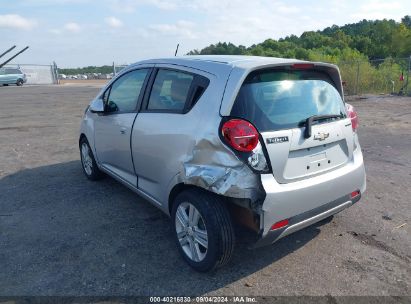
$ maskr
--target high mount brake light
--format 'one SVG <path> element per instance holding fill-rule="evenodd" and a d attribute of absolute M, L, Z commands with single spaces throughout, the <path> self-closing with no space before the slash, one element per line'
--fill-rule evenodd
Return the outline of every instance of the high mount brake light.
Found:
<path fill-rule="evenodd" d="M 349 104 L 346 104 L 346 108 L 347 112 L 348 115 L 351 120 L 352 128 L 353 131 L 356 132 L 359 126 L 359 122 L 358 115 L 353 106 Z"/>
<path fill-rule="evenodd" d="M 254 148 L 256 148 L 259 142 L 258 133 L 256 129 L 252 124 L 247 121 L 240 119 L 231 119 L 222 124 L 222 134 L 227 143 L 233 148 L 238 151 L 245 152 L 252 152 Z"/>
<path fill-rule="evenodd" d="M 314 64 L 310 63 L 295 63 L 297 64 L 292 64 L 291 67 L 293 69 L 310 69 L 314 68 Z"/>

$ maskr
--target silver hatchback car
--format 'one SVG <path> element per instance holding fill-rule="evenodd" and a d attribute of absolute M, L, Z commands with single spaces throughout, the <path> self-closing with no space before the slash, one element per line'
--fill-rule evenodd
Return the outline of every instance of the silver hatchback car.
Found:
<path fill-rule="evenodd" d="M 206 271 L 226 264 L 232 255 L 235 243 L 234 224 L 238 223 L 253 230 L 257 236 L 256 247 L 271 244 L 283 237 L 341 211 L 357 202 L 367 187 L 362 154 L 357 135 L 358 119 L 353 107 L 345 103 L 339 70 L 332 64 L 287 59 L 243 56 L 187 56 L 165 59 L 145 60 L 129 66 L 106 85 L 86 110 L 81 126 L 79 145 L 84 174 L 91 180 L 98 180 L 105 173 L 113 177 L 158 207 L 171 217 L 176 244 L 186 262 L 198 271 Z"/>

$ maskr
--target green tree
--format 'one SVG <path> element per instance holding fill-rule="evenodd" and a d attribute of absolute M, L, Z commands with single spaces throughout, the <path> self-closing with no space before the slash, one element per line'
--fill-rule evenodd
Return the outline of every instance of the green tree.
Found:
<path fill-rule="evenodd" d="M 403 24 L 410 29 L 411 29 L 411 16 L 407 15 L 405 16 L 401 19 L 402 24 Z"/>

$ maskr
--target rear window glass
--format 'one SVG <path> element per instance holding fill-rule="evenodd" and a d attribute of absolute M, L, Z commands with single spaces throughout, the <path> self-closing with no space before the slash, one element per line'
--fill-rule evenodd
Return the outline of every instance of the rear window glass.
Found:
<path fill-rule="evenodd" d="M 157 74 L 153 86 L 148 105 L 149 110 L 181 111 L 184 109 L 189 92 L 194 76 L 183 72 L 170 70 L 160 69 Z"/>
<path fill-rule="evenodd" d="M 345 108 L 341 97 L 328 75 L 319 71 L 307 70 L 302 71 L 282 70 L 264 70 L 254 72 L 249 75 L 244 82 L 236 98 L 231 114 L 233 116 L 245 119 L 254 124 L 259 131 L 271 131 L 298 127 L 300 122 L 314 115 L 318 115 L 341 114 L 345 116 Z"/>

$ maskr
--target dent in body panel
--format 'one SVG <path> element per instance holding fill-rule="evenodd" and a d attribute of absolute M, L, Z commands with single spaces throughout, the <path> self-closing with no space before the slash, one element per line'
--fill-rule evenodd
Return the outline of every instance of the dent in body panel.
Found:
<path fill-rule="evenodd" d="M 233 152 L 223 145 L 218 137 L 213 137 L 209 138 L 203 138 L 196 143 L 189 158 L 183 164 L 181 177 L 181 181 L 186 184 L 198 186 L 214 193 L 234 198 L 249 199 L 254 203 L 264 199 L 265 193 L 262 187 L 259 175 L 255 174 L 247 165 L 236 157 Z"/>

